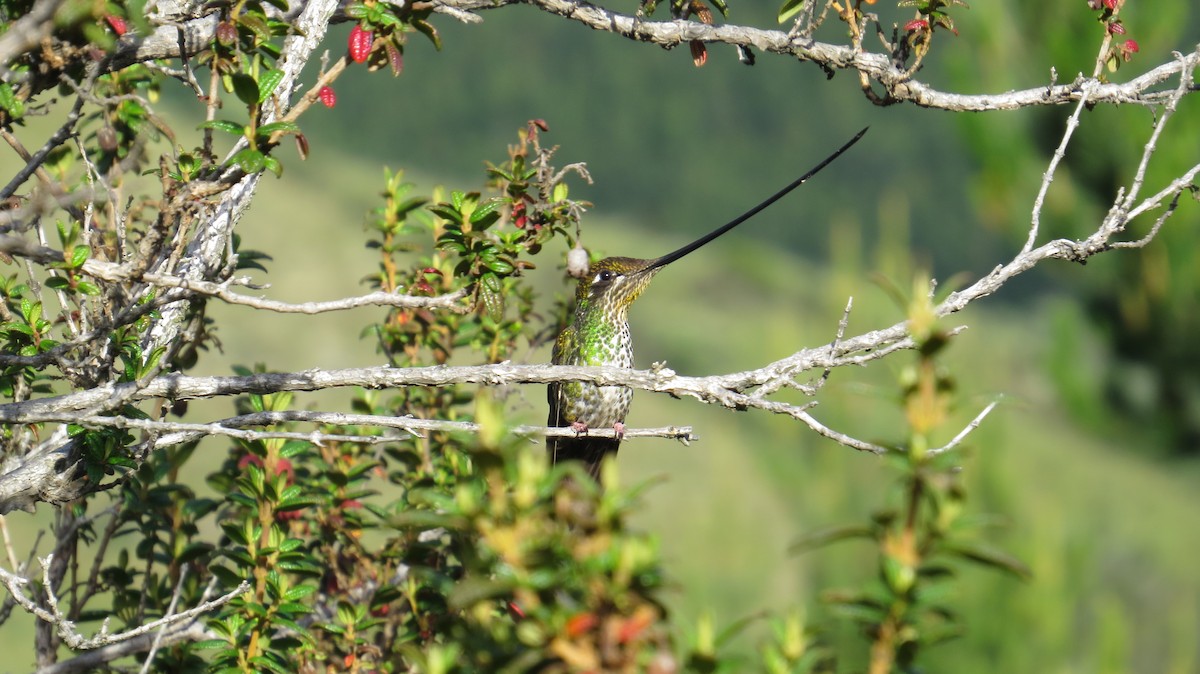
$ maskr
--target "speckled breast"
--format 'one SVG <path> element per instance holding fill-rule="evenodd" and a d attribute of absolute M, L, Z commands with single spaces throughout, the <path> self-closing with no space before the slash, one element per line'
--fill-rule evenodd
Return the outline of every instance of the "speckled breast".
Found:
<path fill-rule="evenodd" d="M 624 420 L 630 408 L 633 390 L 619 386 L 599 386 L 585 382 L 574 382 L 563 386 L 558 390 L 562 406 L 566 413 L 565 418 L 571 422 L 582 422 L 590 428 L 606 428 Z M 583 350 L 576 362 L 570 364 L 587 365 L 603 365 L 627 368 L 633 367 L 632 339 L 628 324 L 624 323 L 616 333 L 616 338 Z"/>

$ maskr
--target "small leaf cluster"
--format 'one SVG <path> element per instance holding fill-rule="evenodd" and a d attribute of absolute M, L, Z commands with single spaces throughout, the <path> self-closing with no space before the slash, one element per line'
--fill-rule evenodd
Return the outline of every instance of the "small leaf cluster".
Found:
<path fill-rule="evenodd" d="M 283 79 L 283 71 L 275 65 L 283 38 L 291 29 L 289 24 L 271 16 L 263 2 L 248 2 L 229 6 L 221 18 L 205 61 L 210 68 L 219 75 L 224 92 L 235 95 L 248 112 L 248 120 L 245 124 L 226 119 L 211 119 L 201 124 L 200 128 L 217 130 L 246 139 L 247 145 L 229 160 L 248 174 L 268 169 L 278 176 L 282 174 L 282 164 L 268 152 L 280 134 L 300 134 L 298 124 L 290 121 L 277 121 L 265 124 L 260 123 L 263 109 Z M 195 174 L 194 157 L 189 156 L 180 165 L 178 174 L 189 176 Z"/>
<path fill-rule="evenodd" d="M 348 55 L 356 63 L 366 62 L 370 72 L 388 67 L 395 77 L 403 72 L 403 56 L 408 31 L 414 30 L 426 36 L 438 51 L 443 47 L 439 31 L 427 20 L 433 10 L 429 7 L 414 8 L 412 3 L 392 3 L 379 0 L 366 0 L 362 2 L 353 2 L 346 6 L 346 16 L 358 21 L 351 33 L 348 46 Z"/>
<path fill-rule="evenodd" d="M 1097 20 L 1102 24 L 1107 35 L 1115 37 L 1127 35 L 1127 30 L 1123 21 L 1118 15 L 1125 0 L 1089 0 L 1088 5 L 1090 9 L 1098 11 Z M 1138 42 L 1132 39 L 1126 39 L 1122 41 L 1114 41 L 1110 46 L 1103 59 L 1107 71 L 1111 73 L 1116 72 L 1122 64 L 1131 60 L 1133 55 L 1141 50 Z"/>
<path fill-rule="evenodd" d="M 967 3 L 962 0 L 902 0 L 897 3 L 899 7 L 913 7 L 925 23 L 924 27 L 931 33 L 938 28 L 943 28 L 957 35 L 958 32 L 949 13 L 950 8 L 957 6 L 968 7 Z"/>
<path fill-rule="evenodd" d="M 368 225 L 375 237 L 367 244 L 381 251 L 379 270 L 367 281 L 383 291 L 435 296 L 466 288 L 474 308 L 468 315 L 422 310 L 397 309 L 390 313 L 384 323 L 372 328 L 382 351 L 397 364 L 420 363 L 427 355 L 439 364 L 448 361 L 457 349 L 467 348 L 482 352 L 490 363 L 508 358 L 522 337 L 530 338 L 534 295 L 521 273 L 534 266 L 529 257 L 540 252 L 546 242 L 575 228 L 584 204 L 569 199 L 564 179 L 548 165 L 551 152 L 542 150 L 528 130 L 523 130 L 518 145 L 510 149 L 508 162 L 488 167 L 495 196 L 485 196 L 480 192 L 453 191 L 448 200 L 433 200 L 407 196 L 411 189 L 398 174 L 387 174 L 383 206 L 374 211 Z M 397 260 L 399 255 L 416 256 L 415 264 L 404 269 Z"/>
<path fill-rule="evenodd" d="M 56 228 L 61 246 L 64 251 L 64 262 L 50 265 L 48 269 L 61 270 L 61 274 L 55 273 L 44 282 L 46 287 L 64 293 L 68 296 L 78 294 L 94 296 L 101 294 L 98 286 L 81 273 L 83 265 L 89 258 L 91 254 L 89 246 L 79 240 L 80 227 L 77 221 L 66 222 L 59 221 Z"/>
<path fill-rule="evenodd" d="M 895 67 L 906 67 L 909 75 L 918 71 L 931 47 L 934 34 L 941 28 L 958 36 L 950 8 L 968 6 L 964 0 L 897 0 L 897 7 L 916 9 L 916 16 L 901 25 L 893 24 L 891 28 L 891 40 L 883 39 L 884 44 L 890 51 Z M 786 0 L 777 12 L 777 19 L 781 24 L 801 15 L 796 27 L 808 35 L 814 32 L 823 22 L 828 8 L 833 8 L 838 18 L 848 28 L 852 44 L 859 50 L 866 36 L 863 27 L 869 22 L 874 22 L 877 36 L 884 38 L 884 32 L 878 16 L 864 11 L 863 5 L 875 5 L 878 0 L 860 0 L 827 3 L 826 8 L 814 16 L 815 10 L 808 0 Z M 879 97 L 866 88 L 867 96 L 878 104 L 886 104 L 890 101 L 885 97 Z M 826 72 L 832 78 L 832 69 Z M 806 14 L 800 13 L 807 8 Z"/>
<path fill-rule="evenodd" d="M 299 519 L 301 511 L 318 506 L 322 501 L 293 466 L 293 460 L 310 450 L 310 443 L 280 440 L 240 441 L 222 471 L 209 477 L 209 482 L 226 500 L 217 515 L 223 536 L 209 569 L 228 586 L 235 586 L 244 579 L 251 581 L 251 590 L 232 601 L 208 624 L 219 637 L 198 647 L 215 649 L 212 665 L 219 670 L 292 672 L 295 652 L 312 646 L 308 631 L 299 621 L 307 620 L 313 609 L 299 601 L 318 590 L 315 581 L 322 575 L 322 567 L 314 553 L 314 542 L 298 535 L 302 530 L 289 524 Z M 290 393 L 249 397 L 243 402 L 244 410 L 257 412 L 287 409 L 291 402 Z"/>

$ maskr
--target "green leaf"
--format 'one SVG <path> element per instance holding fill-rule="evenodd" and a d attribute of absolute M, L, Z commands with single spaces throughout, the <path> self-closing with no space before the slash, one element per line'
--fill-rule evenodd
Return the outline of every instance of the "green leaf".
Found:
<path fill-rule="evenodd" d="M 311 585 L 298 585 L 288 590 L 283 596 L 283 600 L 287 602 L 293 602 L 303 598 L 317 591 L 318 587 Z"/>
<path fill-rule="evenodd" d="M 504 304 L 503 295 L 500 290 L 500 281 L 494 274 L 487 274 L 482 277 L 479 292 L 479 298 L 487 313 L 490 318 L 495 321 L 501 321 L 504 311 Z"/>
<path fill-rule="evenodd" d="M 229 646 L 229 642 L 221 639 L 209 639 L 196 642 L 192 645 L 192 649 L 201 650 L 207 650 L 211 649 L 224 648 Z"/>
<path fill-rule="evenodd" d="M 1023 580 L 1029 580 L 1032 576 L 1031 570 L 1022 562 L 1004 551 L 997 550 L 980 545 L 961 544 L 947 545 L 945 551 L 951 554 L 985 566 L 1006 572 Z"/>
<path fill-rule="evenodd" d="M 803 7 L 805 0 L 787 0 L 778 12 L 777 19 L 779 23 L 784 23 L 793 17 Z"/>
<path fill-rule="evenodd" d="M 13 120 L 19 119 L 25 115 L 25 108 L 24 103 L 17 98 L 11 84 L 4 83 L 0 85 L 0 108 L 3 108 Z"/>
<path fill-rule="evenodd" d="M 294 511 L 316 506 L 321 504 L 321 499 L 309 496 L 279 500 L 276 506 L 276 510 L 283 511 Z"/>
<path fill-rule="evenodd" d="M 485 229 L 497 220 L 499 214 L 495 211 L 502 201 L 498 199 L 491 199 L 474 209 L 470 216 L 470 222 L 474 225 L 479 225 L 479 229 Z"/>
<path fill-rule="evenodd" d="M 235 587 L 242 582 L 243 578 L 239 574 L 224 566 L 215 565 L 210 567 L 210 571 L 224 584 L 231 588 Z"/>
<path fill-rule="evenodd" d="M 301 486 L 292 484 L 284 488 L 280 495 L 279 500 L 285 500 L 295 498 L 301 495 L 303 490 Z M 290 549 L 295 549 L 296 546 Z"/>
<path fill-rule="evenodd" d="M 457 208 L 447 204 L 438 204 L 429 207 L 428 210 L 439 217 L 454 223 L 460 222 L 462 217 L 460 212 Z"/>
<path fill-rule="evenodd" d="M 259 672 L 264 668 L 271 671 L 276 672 L 276 674 L 293 674 L 294 670 L 286 663 L 278 662 L 278 655 L 270 652 L 267 652 L 260 656 L 250 658 L 249 663 L 259 666 Z"/>
<path fill-rule="evenodd" d="M 239 522 L 222 522 L 220 525 L 225 534 L 234 542 L 243 545 L 247 545 L 248 541 L 245 535 L 245 531 Z"/>
<path fill-rule="evenodd" d="M 272 94 L 281 82 L 284 76 L 284 72 L 280 69 L 276 68 L 263 73 L 258 80 L 258 95 L 257 102 L 261 104 Z"/>
<path fill-rule="evenodd" d="M 244 73 L 234 73 L 230 76 L 230 80 L 233 91 L 237 98 L 248 106 L 256 106 L 259 101 L 259 85 L 252 76 Z"/>
<path fill-rule="evenodd" d="M 236 21 L 250 30 L 255 33 L 256 37 L 265 42 L 269 42 L 272 36 L 269 25 L 263 17 L 259 14 L 244 12 L 237 17 Z"/>
<path fill-rule="evenodd" d="M 70 284 L 69 280 L 64 277 L 57 276 L 46 279 L 45 286 L 53 290 L 65 290 L 69 288 Z"/>
<path fill-rule="evenodd" d="M 87 281 L 78 281 L 76 285 L 76 290 L 85 295 L 94 296 L 100 295 L 100 290 L 94 283 Z"/>
<path fill-rule="evenodd" d="M 199 125 L 198 128 L 203 129 L 213 129 L 226 132 L 234 135 L 243 136 L 245 133 L 245 126 L 228 120 L 210 120 Z"/>
<path fill-rule="evenodd" d="M 23 298 L 21 304 L 22 315 L 30 326 L 35 326 L 41 318 L 42 314 L 42 305 L 38 302 L 33 302 Z"/>
<path fill-rule="evenodd" d="M 266 164 L 266 156 L 260 151 L 249 148 L 245 148 L 234 156 L 232 161 L 248 174 L 258 173 L 262 171 Z"/>
<path fill-rule="evenodd" d="M 288 440 L 280 450 L 279 455 L 283 458 L 292 458 L 302 453 L 311 447 L 309 442 L 298 440 Z"/>
<path fill-rule="evenodd" d="M 269 137 L 277 132 L 292 133 L 300 133 L 300 126 L 294 122 L 288 121 L 279 121 L 263 125 L 258 128 L 258 134 L 262 137 Z"/>
<path fill-rule="evenodd" d="M 279 160 L 274 157 L 267 155 L 263 155 L 263 165 L 266 170 L 270 170 L 277 178 L 282 177 L 283 167 Z"/>
<path fill-rule="evenodd" d="M 835 542 L 857 538 L 869 538 L 873 537 L 873 531 L 870 527 L 862 525 L 851 525 L 821 529 L 804 535 L 789 546 L 788 551 L 792 553 L 802 553 L 826 546 Z"/>
<path fill-rule="evenodd" d="M 433 25 L 423 20 L 414 20 L 411 25 L 419 32 L 425 35 L 432 43 L 436 50 L 440 51 L 442 48 L 442 42 L 439 33 Z"/>

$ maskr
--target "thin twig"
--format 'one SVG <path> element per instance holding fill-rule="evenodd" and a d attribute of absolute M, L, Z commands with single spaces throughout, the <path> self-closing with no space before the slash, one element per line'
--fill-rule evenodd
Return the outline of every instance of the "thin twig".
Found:
<path fill-rule="evenodd" d="M 997 405 L 999 400 L 992 402 L 988 405 L 965 427 L 953 438 L 945 445 L 941 447 L 927 450 L 927 455 L 936 455 L 951 450 L 963 441 L 971 432 L 975 430 Z"/>

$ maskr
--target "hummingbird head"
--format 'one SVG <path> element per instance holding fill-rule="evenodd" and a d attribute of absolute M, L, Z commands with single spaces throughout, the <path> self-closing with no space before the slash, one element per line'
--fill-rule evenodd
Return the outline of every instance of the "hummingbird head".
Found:
<path fill-rule="evenodd" d="M 603 306 L 623 313 L 644 291 L 659 268 L 653 264 L 658 260 L 649 260 L 624 257 L 609 257 L 592 264 L 587 275 L 578 282 L 576 300 L 579 305 Z"/>

